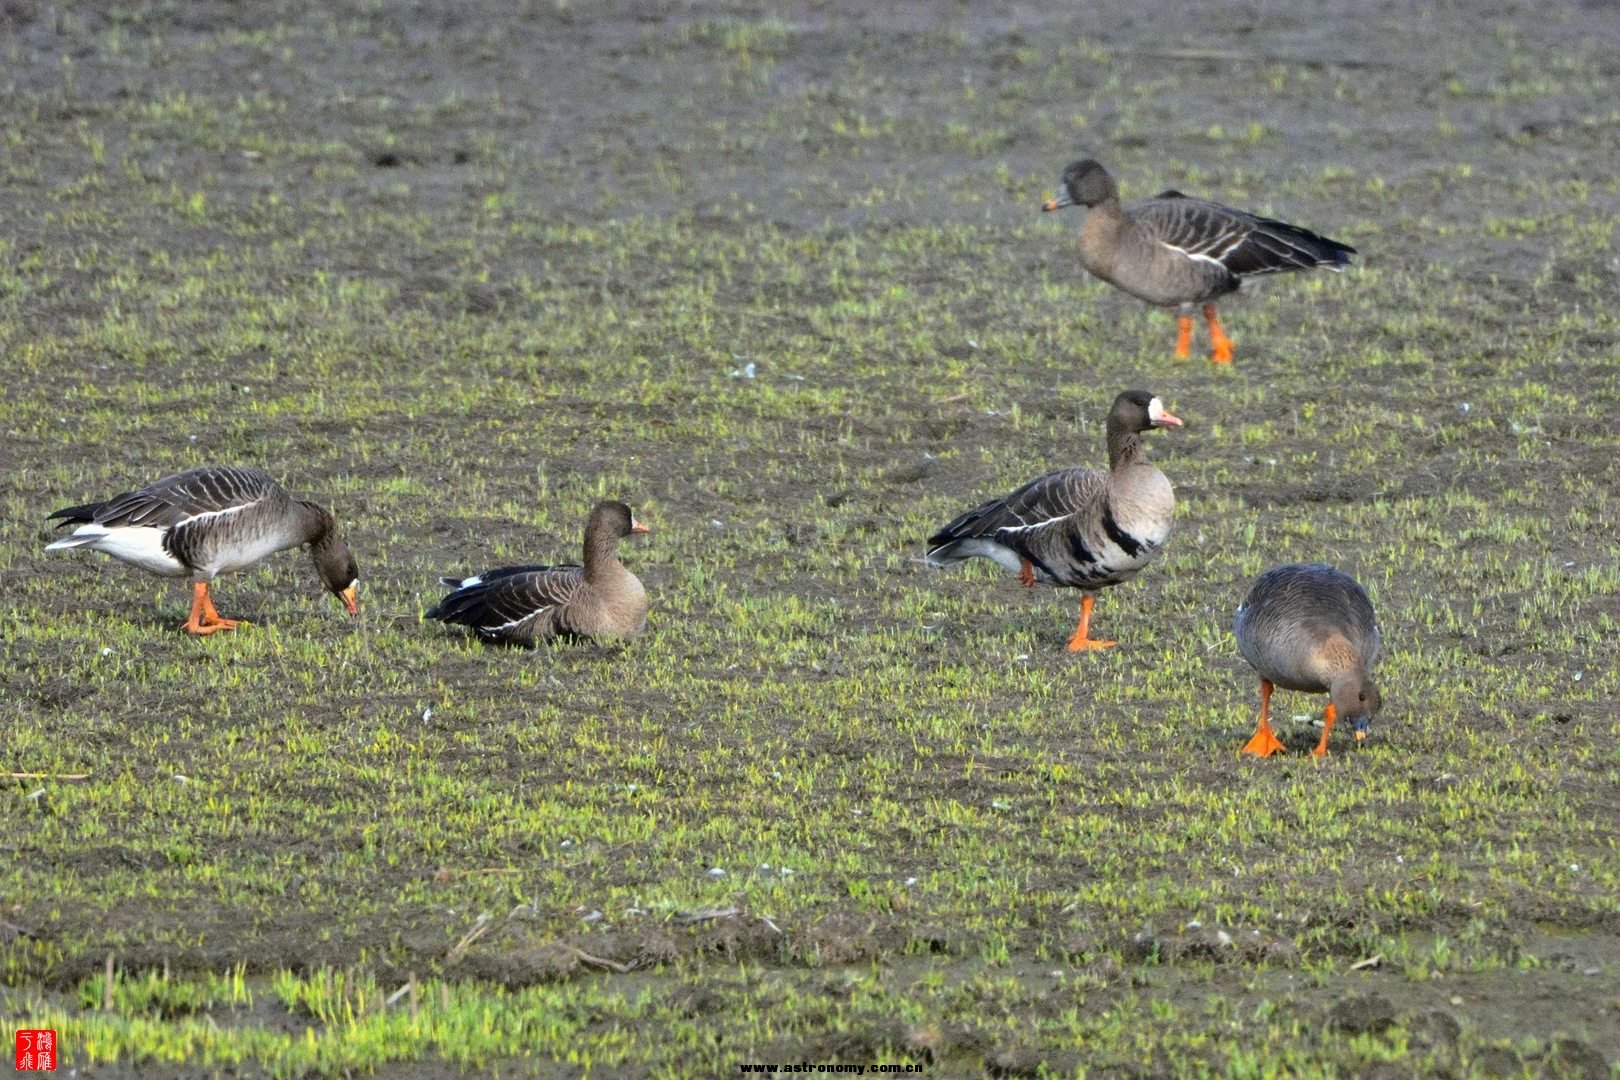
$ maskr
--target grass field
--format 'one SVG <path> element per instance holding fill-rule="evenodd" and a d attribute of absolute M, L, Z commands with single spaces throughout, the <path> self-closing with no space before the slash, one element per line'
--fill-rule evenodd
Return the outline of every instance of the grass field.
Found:
<path fill-rule="evenodd" d="M 1190 22 L 1178 6 L 766 4 L 199 5 L 0 2 L 0 371 L 0 732 L 0 796 L 0 1018 L 55 1030 L 78 1076 L 726 1077 L 751 1064 L 912 1065 L 929 1077 L 1617 1077 L 1620 1073 L 1620 406 L 1614 17 L 1602 4 L 1339 7 L 1221 3 Z M 1155 391 L 1188 425 L 1147 439 L 1179 498 L 1177 530 L 1157 565 L 1099 600 L 1095 631 L 1123 644 L 1100 655 L 1065 654 L 1076 595 L 1023 588 L 985 564 L 943 573 L 922 564 L 923 537 L 959 511 L 1056 465 L 1103 462 L 1102 414 L 1129 387 Z M 97 556 L 45 556 L 46 513 L 201 463 L 260 464 L 337 514 L 360 561 L 362 620 L 346 620 L 301 554 L 220 581 L 217 604 L 254 625 L 201 641 L 179 634 L 187 591 Z M 1065 162 L 1085 151 L 1108 163 L 1131 198 L 1172 186 L 1300 222 L 1364 253 L 1346 274 L 1267 280 L 1222 309 L 1238 361 L 1173 360 L 1174 320 L 1082 275 L 1073 244 L 1080 213 L 1039 214 Z M 1258 690 L 1230 635 L 1231 613 L 1259 570 L 1288 560 L 1330 560 L 1365 582 L 1382 617 L 1384 710 L 1366 743 L 1310 760 L 1322 699 L 1278 693 L 1286 757 L 1243 762 Z M 653 598 L 649 633 L 627 646 L 492 650 L 422 620 L 439 574 L 576 556 L 583 519 L 599 497 L 624 498 L 654 530 L 624 548 Z"/>

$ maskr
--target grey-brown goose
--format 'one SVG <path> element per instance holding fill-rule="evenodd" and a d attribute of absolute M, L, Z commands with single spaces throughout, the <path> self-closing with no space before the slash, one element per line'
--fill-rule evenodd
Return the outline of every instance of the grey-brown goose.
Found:
<path fill-rule="evenodd" d="M 1095 276 L 1150 304 L 1179 309 L 1178 357 L 1189 355 L 1194 307 L 1202 304 L 1212 343 L 1212 361 L 1230 363 L 1233 345 L 1218 322 L 1214 301 L 1238 289 L 1244 277 L 1320 266 L 1339 272 L 1356 249 L 1300 227 L 1169 190 L 1151 198 L 1122 206 L 1114 179 L 1099 163 L 1089 158 L 1072 162 L 1063 172 L 1061 192 L 1042 206 L 1048 212 L 1075 204 L 1089 208 L 1079 231 L 1081 264 Z"/>
<path fill-rule="evenodd" d="M 498 568 L 469 578 L 441 578 L 453 591 L 426 613 L 425 617 L 473 628 L 482 638 L 530 647 L 559 637 L 626 638 L 639 634 L 645 626 L 648 604 L 643 584 L 617 558 L 621 538 L 649 531 L 623 502 L 605 501 L 595 507 L 585 526 L 583 564 L 531 565 Z"/>
<path fill-rule="evenodd" d="M 1089 625 L 1095 595 L 1100 589 L 1130 580 L 1154 559 L 1169 534 L 1175 505 L 1172 487 L 1162 473 L 1148 461 L 1139 435 L 1155 427 L 1181 426 L 1183 421 L 1166 411 L 1159 398 L 1145 391 L 1133 390 L 1118 394 L 1107 416 L 1106 431 L 1109 465 L 1107 473 L 1079 467 L 1051 472 L 956 518 L 929 539 L 928 562 L 941 567 L 975 557 L 989 558 L 1017 576 L 1027 588 L 1041 581 L 1083 590 L 1078 624 L 1066 647 L 1071 651 L 1106 648 L 1117 642 L 1090 638 Z"/>
<path fill-rule="evenodd" d="M 1357 741 L 1364 738 L 1368 725 L 1381 706 L 1381 697 L 1371 677 L 1371 668 L 1380 647 L 1380 636 L 1370 598 L 1355 579 L 1325 564 L 1285 564 L 1262 573 L 1236 612 L 1234 628 L 1240 652 L 1260 676 L 1260 717 L 1255 734 L 1240 752 L 1264 757 L 1284 748 L 1269 725 L 1269 705 L 1273 687 L 1331 695 L 1324 714 L 1324 729 L 1314 755 L 1325 755 L 1335 720 L 1342 719 L 1353 725 Z"/>
<path fill-rule="evenodd" d="M 47 546 L 46 550 L 92 549 L 163 577 L 192 577 L 193 596 L 190 614 L 181 629 L 198 636 L 236 628 L 242 620 L 221 618 L 215 609 L 208 588 L 217 575 L 251 567 L 277 551 L 308 544 L 319 578 L 353 616 L 357 613 L 357 566 L 330 513 L 315 503 L 293 499 L 265 470 L 251 467 L 205 466 L 168 476 L 138 490 L 103 501 L 57 510 L 49 519 L 79 526 L 72 534 Z"/>

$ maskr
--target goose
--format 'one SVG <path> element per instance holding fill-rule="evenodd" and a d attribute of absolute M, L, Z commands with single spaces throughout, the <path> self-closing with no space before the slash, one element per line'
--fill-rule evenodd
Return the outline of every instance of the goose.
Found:
<path fill-rule="evenodd" d="M 1381 696 L 1369 673 L 1380 648 L 1380 634 L 1368 594 L 1354 578 L 1325 564 L 1285 564 L 1263 572 L 1237 610 L 1234 626 L 1239 651 L 1260 676 L 1260 717 L 1255 733 L 1239 753 L 1266 757 L 1284 748 L 1269 725 L 1269 706 L 1273 687 L 1331 695 L 1324 713 L 1324 729 L 1313 755 L 1324 756 L 1336 719 L 1351 723 L 1357 741 L 1364 740 L 1369 723 L 1381 708 Z"/>
<path fill-rule="evenodd" d="M 1110 470 L 1104 472 L 1078 467 L 1051 472 L 954 519 L 928 540 L 927 562 L 940 568 L 974 557 L 987 557 L 1018 577 L 1026 587 L 1033 587 L 1037 580 L 1083 590 L 1077 628 L 1067 643 L 1068 651 L 1095 650 L 1117 645 L 1117 641 L 1092 639 L 1088 630 L 1096 592 L 1131 579 L 1153 560 L 1169 535 L 1175 502 L 1171 484 L 1146 458 L 1140 434 L 1156 427 L 1182 427 L 1183 421 L 1166 410 L 1158 396 L 1138 389 L 1118 394 L 1108 414 L 1105 428 Z"/>
<path fill-rule="evenodd" d="M 1061 193 L 1043 204 L 1044 212 L 1079 204 L 1089 209 L 1078 232 L 1081 264 L 1095 276 L 1152 305 L 1177 308 L 1179 331 L 1175 355 L 1186 358 L 1190 351 L 1194 307 L 1201 304 L 1211 338 L 1213 362 L 1231 363 L 1232 345 L 1217 317 L 1214 301 L 1237 290 L 1245 277 L 1321 266 L 1339 273 L 1356 249 L 1300 227 L 1169 190 L 1151 198 L 1122 206 L 1114 179 L 1097 161 L 1087 158 L 1070 163 L 1063 172 Z"/>
<path fill-rule="evenodd" d="M 139 489 L 107 500 L 60 509 L 47 519 L 79 526 L 71 534 L 46 546 L 46 551 L 87 549 L 98 551 L 159 576 L 193 579 L 192 609 L 181 630 L 200 637 L 234 629 L 244 621 L 219 617 L 209 592 L 215 576 L 251 567 L 278 551 L 308 544 L 318 576 L 352 616 L 357 614 L 357 562 L 342 539 L 331 512 L 312 502 L 293 499 L 266 471 L 254 467 L 204 466 L 168 476 Z"/>
<path fill-rule="evenodd" d="M 621 538 L 650 531 L 622 501 L 603 501 L 594 508 L 584 528 L 583 564 L 527 565 L 498 568 L 467 578 L 444 577 L 439 581 L 453 590 L 425 614 L 427 618 L 470 627 L 484 639 L 532 647 L 539 642 L 560 638 L 628 638 L 639 634 L 645 627 L 648 603 L 642 582 L 619 561 L 618 549 Z"/>

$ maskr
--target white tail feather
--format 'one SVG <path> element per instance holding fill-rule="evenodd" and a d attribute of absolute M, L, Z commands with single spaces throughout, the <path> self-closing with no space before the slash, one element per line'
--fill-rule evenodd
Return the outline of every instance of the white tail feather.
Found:
<path fill-rule="evenodd" d="M 975 557 L 989 558 L 1011 573 L 1021 573 L 1023 562 L 1022 557 L 1012 549 L 984 538 L 966 538 L 953 541 L 928 554 L 927 560 L 930 564 L 943 567 Z"/>
<path fill-rule="evenodd" d="M 46 551 L 86 548 L 102 552 L 122 561 L 161 576 L 172 577 L 186 577 L 192 572 L 171 555 L 163 546 L 164 529 L 127 526 L 110 528 L 87 523 L 70 535 L 47 546 Z"/>

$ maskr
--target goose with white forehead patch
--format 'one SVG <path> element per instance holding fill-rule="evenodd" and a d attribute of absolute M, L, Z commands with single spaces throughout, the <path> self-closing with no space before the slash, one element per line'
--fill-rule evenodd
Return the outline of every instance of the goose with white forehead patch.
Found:
<path fill-rule="evenodd" d="M 321 582 L 341 601 L 350 615 L 357 614 L 357 566 L 329 511 L 314 503 L 294 499 L 265 471 L 257 468 L 205 466 L 168 476 L 138 490 L 103 501 L 61 509 L 49 519 L 79 526 L 72 534 L 47 546 L 46 551 L 88 548 L 161 576 L 193 578 L 193 602 L 183 631 L 202 636 L 235 629 L 242 620 L 220 618 L 208 590 L 217 575 L 251 567 L 275 552 L 307 544 Z"/>
<path fill-rule="evenodd" d="M 1190 351 L 1194 308 L 1201 304 L 1211 338 L 1213 362 L 1231 363 L 1232 343 L 1219 323 L 1214 301 L 1239 289 L 1244 278 L 1278 272 L 1323 267 L 1339 273 L 1356 249 L 1300 227 L 1169 190 L 1152 198 L 1122 205 L 1114 178 L 1098 163 L 1090 158 L 1073 162 L 1063 172 L 1061 192 L 1042 206 L 1048 212 L 1076 204 L 1088 208 L 1079 232 L 1080 260 L 1087 271 L 1151 305 L 1178 308 L 1179 332 L 1175 355 L 1186 358 Z"/>
<path fill-rule="evenodd" d="M 1104 472 L 1078 466 L 1049 473 L 956 518 L 929 539 L 928 562 L 944 567 L 974 557 L 989 558 L 1016 575 L 1027 588 L 1039 581 L 1083 590 L 1078 624 L 1066 647 L 1071 651 L 1102 649 L 1117 643 L 1090 637 L 1090 620 L 1096 592 L 1131 579 L 1155 558 L 1170 532 L 1175 503 L 1172 485 L 1146 457 L 1140 434 L 1157 427 L 1179 427 L 1184 422 L 1167 411 L 1159 398 L 1146 391 L 1134 390 L 1118 394 L 1107 416 L 1106 435 L 1110 469 Z"/>

